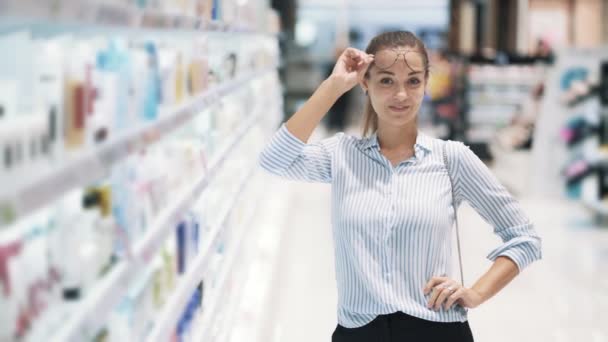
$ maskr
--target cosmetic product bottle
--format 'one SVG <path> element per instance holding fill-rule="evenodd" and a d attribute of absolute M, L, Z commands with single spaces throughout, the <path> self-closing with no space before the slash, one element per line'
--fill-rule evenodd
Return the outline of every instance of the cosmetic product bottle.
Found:
<path fill-rule="evenodd" d="M 173 106 L 176 102 L 176 98 L 177 70 L 176 72 L 177 58 L 176 53 L 172 48 L 164 47 L 158 50 L 160 76 L 161 78 L 162 92 L 161 99 L 162 107 L 164 108 Z"/>
<path fill-rule="evenodd" d="M 186 73 L 184 69 L 184 57 L 182 53 L 178 52 L 176 56 L 176 63 L 175 70 L 176 68 L 175 91 L 176 97 L 175 99 L 177 103 L 181 103 L 184 99 L 186 95 L 186 88 L 187 86 L 186 81 L 187 81 L 186 77 Z"/>
<path fill-rule="evenodd" d="M 220 7 L 221 5 L 221 1 L 219 0 L 212 0 L 213 2 L 213 6 L 211 14 L 212 14 L 212 20 L 217 21 L 221 20 L 221 11 Z"/>
<path fill-rule="evenodd" d="M 186 222 L 182 221 L 177 226 L 176 231 L 177 253 L 177 261 L 178 269 L 177 267 L 178 274 L 184 274 L 187 270 L 187 237 L 188 239 L 187 232 L 188 228 Z"/>
<path fill-rule="evenodd" d="M 132 82 L 130 94 L 130 103 L 131 103 L 129 111 L 135 114 L 135 123 L 138 125 L 146 121 L 145 109 L 144 105 L 147 92 L 147 83 L 149 69 L 146 51 L 142 47 L 138 46 L 130 49 L 130 57 L 132 61 L 132 69 L 133 73 L 132 78 Z"/>
<path fill-rule="evenodd" d="M 162 259 L 163 263 L 163 283 L 164 295 L 165 297 L 175 289 L 176 283 L 176 277 L 178 273 L 177 268 L 177 261 L 176 242 L 175 235 L 171 234 L 168 238 L 161 252 Z"/>
<path fill-rule="evenodd" d="M 3 123 L 17 115 L 17 82 L 9 79 L 0 79 L 0 123 Z"/>
<path fill-rule="evenodd" d="M 100 275 L 103 264 L 100 259 L 101 251 L 102 247 L 100 243 L 98 230 L 101 221 L 100 204 L 101 197 L 99 192 L 94 190 L 90 190 L 85 192 L 82 198 L 82 209 L 77 217 L 77 221 L 73 223 L 74 228 L 78 230 L 78 241 L 76 246 L 78 253 L 78 268 L 83 280 L 81 289 L 85 293 L 92 289 Z"/>
<path fill-rule="evenodd" d="M 16 129 L 17 127 L 16 120 L 4 120 L 0 122 L 0 193 L 10 194 L 15 184 L 15 180 L 18 175 L 17 168 L 18 164 L 16 159 L 17 148 L 19 139 L 19 135 Z"/>
<path fill-rule="evenodd" d="M 76 44 L 68 66 L 68 72 L 66 78 L 66 88 L 67 88 L 65 101 L 66 107 L 65 125 L 66 131 L 66 144 L 68 148 L 80 148 L 85 144 L 87 132 L 87 120 L 91 114 L 93 109 L 93 103 L 95 96 L 95 90 L 93 86 L 92 72 L 94 65 L 94 52 L 92 46 L 87 42 L 82 41 Z"/>
<path fill-rule="evenodd" d="M 117 228 L 116 223 L 112 215 L 111 188 L 109 185 L 103 185 L 98 187 L 90 189 L 89 193 L 97 197 L 95 204 L 96 208 L 99 212 L 100 216 L 98 221 L 94 226 L 94 239 L 97 244 L 97 249 L 98 253 L 95 261 L 98 277 L 103 275 L 109 270 L 111 266 L 116 260 L 114 253 L 115 249 Z"/>
<path fill-rule="evenodd" d="M 20 260 L 24 249 L 23 242 L 18 229 L 11 229 L 3 232 L 0 236 L 0 302 L 2 309 L 0 312 L 0 340 L 5 341 L 13 341 L 16 337 L 16 333 L 19 316 L 20 301 L 23 300 L 24 290 L 24 285 L 21 280 L 23 273 L 19 271 L 21 265 Z M 10 228 L 17 228 L 13 226 Z"/>
<path fill-rule="evenodd" d="M 0 86 L 0 91 L 7 92 L 0 95 L 0 110 L 3 116 L 0 119 L 0 156 L 2 157 L 0 161 L 0 184 L 2 187 L 0 193 L 4 192 L 9 193 L 11 188 L 15 187 L 15 181 L 25 166 L 25 139 L 24 134 L 27 133 L 24 129 L 23 124 L 23 118 L 17 114 L 17 83 L 4 80 Z"/>
<path fill-rule="evenodd" d="M 103 93 L 108 95 L 106 98 L 108 110 L 113 114 L 114 129 L 116 133 L 132 128 L 132 113 L 129 113 L 129 106 L 130 72 L 129 57 L 124 42 L 117 39 L 112 39 L 109 43 L 106 49 L 99 52 L 97 58 L 97 67 L 102 74 Z"/>
<path fill-rule="evenodd" d="M 95 111 L 102 114 L 103 118 L 102 122 L 106 122 L 107 127 L 107 131 L 105 135 L 105 139 L 111 139 L 116 132 L 125 125 L 124 118 L 120 118 L 119 113 L 119 103 L 122 103 L 124 96 L 119 93 L 124 90 L 124 85 L 120 83 L 120 78 L 118 73 L 119 67 L 119 63 L 117 59 L 115 50 L 111 49 L 111 45 L 105 50 L 100 51 L 97 55 L 95 76 L 98 87 L 98 91 L 95 103 Z"/>
<path fill-rule="evenodd" d="M 49 265 L 46 254 L 47 248 L 47 221 L 44 213 L 38 213 L 31 216 L 31 220 L 28 220 L 29 227 L 24 239 L 24 250 L 22 262 L 27 266 L 27 272 L 25 272 L 27 295 L 27 314 L 29 322 L 29 326 L 26 333 L 28 339 L 35 340 L 41 340 L 45 336 L 49 329 L 47 328 L 48 320 L 47 311 L 52 303 L 49 274 Z"/>
<path fill-rule="evenodd" d="M 67 194 L 62 202 L 57 206 L 56 213 L 56 220 L 59 230 L 54 236 L 54 240 L 51 246 L 51 254 L 54 260 L 57 260 L 61 277 L 62 296 L 66 305 L 67 310 L 84 295 L 83 283 L 85 277 L 82 269 L 81 250 L 85 229 L 81 229 L 82 207 L 82 200 L 83 194 L 82 190 L 77 189 Z"/>
<path fill-rule="evenodd" d="M 41 53 L 36 56 L 35 64 L 34 97 L 35 105 L 33 109 L 42 112 L 47 118 L 47 136 L 52 159 L 57 162 L 61 159 L 61 154 L 63 150 L 64 125 L 63 123 L 64 107 L 63 98 L 64 82 L 63 48 L 62 44 L 65 45 L 65 39 L 53 39 L 43 41 L 38 43 Z"/>
<path fill-rule="evenodd" d="M 155 120 L 158 116 L 158 108 L 160 103 L 161 89 L 160 90 L 161 84 L 159 69 L 159 65 L 157 49 L 155 44 L 151 42 L 147 42 L 145 45 L 145 49 L 147 57 L 147 63 L 148 69 L 146 75 L 146 81 L 143 113 L 146 120 Z"/>
<path fill-rule="evenodd" d="M 162 255 L 158 254 L 152 261 L 151 266 L 153 269 L 152 281 L 153 283 L 152 287 L 153 295 L 153 308 L 156 313 L 161 310 L 165 303 L 165 290 L 163 280 L 163 264 Z"/>
<path fill-rule="evenodd" d="M 196 12 L 199 17 L 200 18 L 206 22 L 208 22 L 211 20 L 213 7 L 213 0 L 201 0 L 197 2 L 197 10 Z"/>

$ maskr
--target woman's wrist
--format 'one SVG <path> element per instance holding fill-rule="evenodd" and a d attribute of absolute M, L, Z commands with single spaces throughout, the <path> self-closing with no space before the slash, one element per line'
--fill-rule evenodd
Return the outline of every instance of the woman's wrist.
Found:
<path fill-rule="evenodd" d="M 321 86 L 325 88 L 329 95 L 337 99 L 345 93 L 351 89 L 346 89 L 343 81 L 338 77 L 334 75 L 331 75 L 323 81 Z"/>

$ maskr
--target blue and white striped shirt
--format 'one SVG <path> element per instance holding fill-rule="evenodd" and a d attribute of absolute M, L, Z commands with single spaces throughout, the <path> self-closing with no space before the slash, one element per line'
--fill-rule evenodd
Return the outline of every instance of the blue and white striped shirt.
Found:
<path fill-rule="evenodd" d="M 304 143 L 292 134 L 283 123 L 260 155 L 259 161 L 262 168 L 275 175 L 294 180 L 331 183 L 332 197 L 332 221 L 338 291 L 338 324 L 348 328 L 360 327 L 371 321 L 378 315 L 399 311 L 427 320 L 441 322 L 467 321 L 467 309 L 459 305 L 437 311 L 427 308 L 428 297 L 423 294 L 423 286 L 434 276 L 448 275 L 455 279 L 452 267 L 452 230 L 454 218 L 450 181 L 443 161 L 442 148 L 446 148 L 450 173 L 453 177 L 456 207 L 465 199 L 490 224 L 503 243 L 486 257 L 493 261 L 499 256 L 507 256 L 516 263 L 520 271 L 535 260 L 541 259 L 541 240 L 516 201 L 498 181 L 478 157 L 465 145 L 459 142 L 439 140 L 418 132 L 414 156 L 394 167 L 381 153 L 376 134 L 364 139 L 339 133 L 316 143 Z"/>

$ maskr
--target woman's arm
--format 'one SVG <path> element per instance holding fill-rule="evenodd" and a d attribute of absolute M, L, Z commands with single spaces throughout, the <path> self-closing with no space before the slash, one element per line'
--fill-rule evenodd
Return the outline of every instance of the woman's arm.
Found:
<path fill-rule="evenodd" d="M 461 143 L 450 143 L 448 150 L 452 150 L 447 156 L 453 158 L 451 165 L 455 166 L 452 171 L 454 182 L 456 202 L 466 200 L 486 222 L 492 226 L 495 234 L 502 240 L 502 244 L 498 246 L 487 255 L 488 260 L 495 261 L 500 256 L 509 257 L 517 266 L 518 274 L 530 264 L 542 258 L 541 240 L 532 223 L 522 209 L 519 203 L 496 178 L 484 163 L 465 145 Z"/>
<path fill-rule="evenodd" d="M 438 291 L 433 291 L 428 302 L 428 307 L 437 310 L 442 306 L 446 309 L 450 309 L 457 301 L 459 305 L 468 308 L 475 308 L 491 298 L 501 290 L 517 276 L 519 272 L 517 264 L 508 257 L 501 256 L 496 258 L 492 266 L 472 287 L 468 288 L 463 286 L 454 280 L 446 277 L 433 277 L 425 286 L 424 293 L 429 294 L 431 290 L 438 289 Z M 454 292 L 446 290 L 446 288 L 453 288 Z"/>
<path fill-rule="evenodd" d="M 306 144 L 314 130 L 331 107 L 340 96 L 355 86 L 360 75 L 365 72 L 372 59 L 360 51 L 353 49 L 347 49 L 338 61 L 331 76 L 321 84 L 311 97 L 275 134 L 259 156 L 259 163 L 267 171 L 275 175 L 289 179 L 316 182 L 332 182 L 331 167 L 332 153 L 343 134 L 339 133 L 332 137 L 313 144 Z"/>
<path fill-rule="evenodd" d="M 493 262 L 492 267 L 470 288 L 461 287 L 456 281 L 445 277 L 433 277 L 425 286 L 424 291 L 426 295 L 433 289 L 428 305 L 438 310 L 440 305 L 446 300 L 445 306 L 449 308 L 456 301 L 465 307 L 474 308 L 495 295 L 525 268 L 533 262 L 542 259 L 541 240 L 533 225 L 523 211 L 517 201 L 496 178 L 480 159 L 463 143 L 447 143 L 448 164 L 452 166 L 449 171 L 453 175 L 456 206 L 465 199 L 480 215 L 487 222 L 492 225 L 495 234 L 501 238 L 502 243 L 486 257 Z"/>
<path fill-rule="evenodd" d="M 314 130 L 322 119 L 337 100 L 340 97 L 355 86 L 364 75 L 373 58 L 361 51 L 353 48 L 347 48 L 338 59 L 331 74 L 320 86 L 306 103 L 287 121 L 286 126 L 292 134 L 305 143 L 306 143 Z"/>
<path fill-rule="evenodd" d="M 305 103 L 285 124 L 288 130 L 301 141 L 306 143 L 315 129 L 329 110 L 339 97 L 343 95 L 344 90 L 339 81 L 336 77 L 332 75 L 328 79 L 324 80 L 309 99 Z"/>
<path fill-rule="evenodd" d="M 479 304 L 484 302 L 491 298 L 501 290 L 517 276 L 519 272 L 517 264 L 507 257 L 501 256 L 496 258 L 496 259 L 490 269 L 471 287 L 480 297 L 481 302 Z"/>

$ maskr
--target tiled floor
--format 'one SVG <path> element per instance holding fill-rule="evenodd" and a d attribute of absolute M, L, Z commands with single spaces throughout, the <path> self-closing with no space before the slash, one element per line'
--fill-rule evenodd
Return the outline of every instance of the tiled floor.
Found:
<path fill-rule="evenodd" d="M 577 204 L 555 199 L 521 197 L 519 202 L 535 224 L 543 240 L 543 260 L 533 264 L 496 296 L 469 313 L 469 320 L 477 342 L 562 342 L 601 342 L 608 341 L 608 242 L 608 228 L 595 227 L 588 212 Z M 330 189 L 328 185 L 300 183 L 294 183 L 288 214 L 288 222 L 282 244 L 279 279 L 275 286 L 275 295 L 279 296 L 276 323 L 274 329 L 275 342 L 294 342 L 329 341 L 336 322 L 336 305 L 337 301 L 330 222 Z M 460 209 L 461 235 L 466 282 L 469 286 L 490 267 L 490 262 L 484 257 L 501 242 L 492 232 L 492 228 L 479 217 L 473 209 L 465 205 Z"/>

